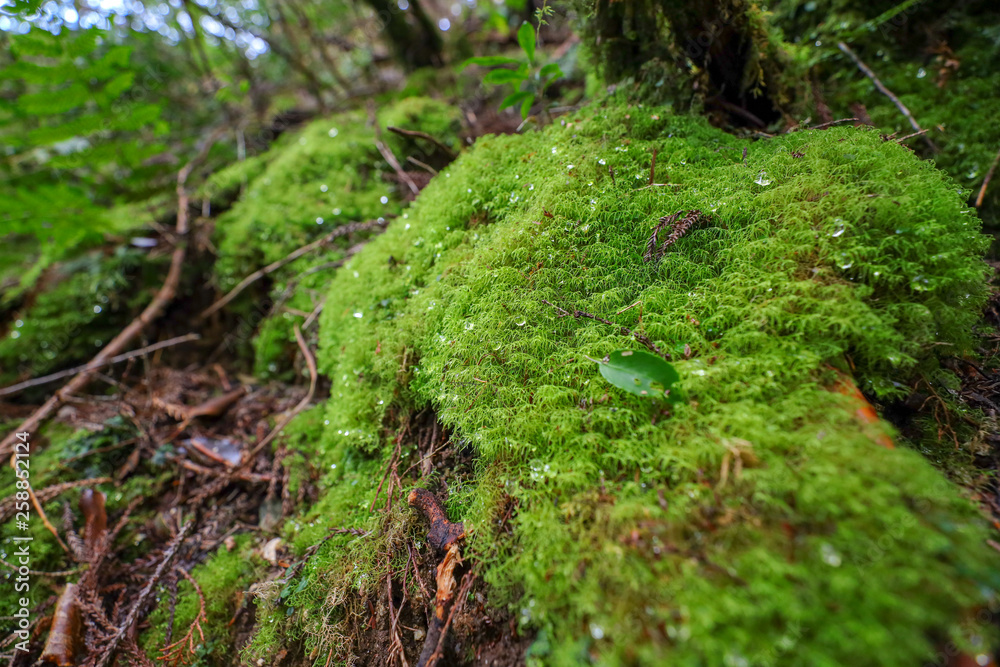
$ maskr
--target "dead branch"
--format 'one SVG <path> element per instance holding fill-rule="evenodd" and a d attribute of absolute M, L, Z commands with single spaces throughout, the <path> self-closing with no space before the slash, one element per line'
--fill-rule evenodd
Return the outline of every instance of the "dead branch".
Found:
<path fill-rule="evenodd" d="M 422 514 L 429 523 L 428 542 L 432 547 L 438 550 L 445 549 L 465 536 L 465 529 L 463 524 L 449 521 L 442 505 L 435 495 L 425 489 L 418 488 L 411 491 L 408 497 L 408 503 Z"/>
<path fill-rule="evenodd" d="M 983 203 L 987 187 L 1000 161 L 1000 152 L 999 150 L 991 165 L 987 173 L 977 196 L 975 204 L 976 208 L 980 208 Z"/>
<path fill-rule="evenodd" d="M 160 316 L 168 303 L 172 301 L 178 289 L 186 253 L 186 238 L 189 227 L 188 209 L 189 197 L 186 187 L 187 180 L 191 173 L 207 156 L 210 149 L 228 129 L 226 125 L 215 130 L 204 143 L 196 156 L 178 172 L 176 189 L 178 204 L 175 231 L 179 240 L 173 252 L 167 276 L 159 291 L 138 317 L 134 320 L 99 352 L 83 371 L 73 377 L 64 387 L 59 390 L 0 442 L 0 456 L 11 456 L 11 466 L 15 466 L 14 447 L 17 432 L 34 432 L 50 417 L 55 413 L 68 397 L 88 384 L 97 369 L 104 365 L 106 361 L 118 355 L 149 324 Z M 44 518 L 44 512 L 39 515 Z"/>
<path fill-rule="evenodd" d="M 921 128 L 909 110 L 880 80 L 875 74 L 846 43 L 842 42 L 838 42 L 838 48 L 854 61 L 858 68 L 873 82 L 877 89 L 890 99 L 897 108 L 907 119 L 916 132 L 923 132 Z M 937 153 L 939 150 L 929 137 L 924 135 L 925 140 L 933 152 Z"/>
<path fill-rule="evenodd" d="M 621 333 L 625 335 L 634 337 L 637 341 L 644 345 L 653 352 L 659 355 L 668 361 L 672 359 L 671 355 L 663 351 L 646 336 L 621 325 L 618 325 L 608 320 L 584 311 L 576 310 L 571 312 L 561 308 L 543 298 L 542 302 L 554 308 L 560 312 L 560 317 L 570 316 L 571 315 L 576 318 L 584 317 L 590 319 L 612 326 L 618 327 Z"/>
<path fill-rule="evenodd" d="M 99 484 L 112 483 L 113 479 L 109 477 L 100 477 L 60 483 L 40 489 L 37 493 L 38 500 L 42 503 L 48 502 L 65 492 L 76 488 L 93 486 Z M 6 521 L 13 516 L 16 504 L 16 499 L 12 496 L 0 503 L 0 522 Z"/>
<path fill-rule="evenodd" d="M 139 357 L 172 346 L 200 339 L 200 334 L 190 333 L 185 335 L 176 337 L 107 359 L 100 363 L 95 364 L 96 360 L 73 368 L 32 379 L 0 389 L 0 396 L 4 396 L 14 394 L 28 388 L 41 385 L 88 370 L 94 370 Z"/>
<path fill-rule="evenodd" d="M 418 195 L 420 190 L 409 175 L 405 172 L 389 147 L 379 140 L 376 140 L 375 144 L 380 153 L 394 171 L 402 182 L 406 183 L 414 196 Z"/>
<path fill-rule="evenodd" d="M 441 658 L 447 631 L 456 609 L 460 608 L 471 584 L 471 572 L 464 578 L 461 592 L 446 618 L 445 614 L 454 597 L 456 583 L 454 575 L 454 568 L 462 562 L 458 541 L 466 535 L 463 523 L 454 523 L 448 520 L 443 507 L 435 495 L 425 489 L 418 488 L 412 490 L 408 497 L 408 503 L 420 512 L 429 523 L 428 543 L 437 550 L 444 550 L 445 554 L 437 569 L 436 583 L 435 608 L 429 622 L 426 638 L 416 667 L 434 667 Z"/>
<path fill-rule="evenodd" d="M 387 130 L 400 135 L 410 137 L 421 138 L 431 142 L 443 152 L 449 159 L 453 160 L 457 158 L 457 154 L 443 142 L 428 134 L 420 131 L 404 129 L 388 125 Z"/>
<path fill-rule="evenodd" d="M 292 410 L 281 418 L 275 428 L 252 449 L 243 465 L 245 466 L 268 444 L 273 441 L 289 422 L 310 404 L 315 393 L 318 379 L 318 372 L 315 359 L 308 347 L 299 327 L 295 324 L 294 331 L 297 342 L 306 362 L 310 375 L 310 386 L 306 395 Z"/>
<path fill-rule="evenodd" d="M 429 165 L 417 159 L 412 156 L 408 156 L 406 160 L 423 169 L 432 175 L 432 177 L 437 175 L 438 171 Z"/>
<path fill-rule="evenodd" d="M 846 118 L 835 120 L 828 121 L 808 128 L 806 129 L 813 130 L 817 130 L 824 129 L 831 126 L 842 123 L 847 122 L 854 122 L 860 119 L 853 117 L 851 118 Z"/>
<path fill-rule="evenodd" d="M 230 302 L 250 285 L 267 275 L 339 237 L 362 231 L 366 231 L 384 224 L 377 220 L 360 223 L 354 222 L 339 227 L 328 234 L 295 250 L 288 255 L 254 272 L 245 278 L 235 287 L 223 297 L 216 301 L 199 315 L 199 319 L 204 319 L 219 310 Z"/>

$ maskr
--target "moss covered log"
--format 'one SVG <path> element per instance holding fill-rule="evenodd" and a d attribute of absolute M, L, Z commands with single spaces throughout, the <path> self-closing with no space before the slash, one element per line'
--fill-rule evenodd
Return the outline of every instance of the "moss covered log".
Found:
<path fill-rule="evenodd" d="M 573 114 L 540 134 L 485 139 L 439 176 L 395 224 L 336 275 L 322 320 L 322 368 L 333 382 L 318 459 L 329 472 L 321 502 L 286 530 L 300 548 L 316 543 L 330 524 L 372 531 L 368 536 L 340 535 L 323 543 L 281 598 L 264 596 L 267 613 L 249 656 L 264 655 L 287 636 L 304 637 L 308 655 L 363 662 L 358 636 L 369 632 L 367 605 L 384 594 L 387 576 L 403 587 L 408 534 L 421 545 L 420 526 L 406 509 L 376 496 L 387 465 L 401 472 L 427 453 L 399 427 L 400 416 L 432 408 L 454 444 L 475 460 L 462 474 L 410 466 L 401 483 L 429 486 L 447 497 L 448 512 L 470 532 L 464 557 L 488 585 L 491 604 L 511 609 L 539 664 L 909 664 L 932 659 L 952 639 L 972 648 L 990 640 L 991 628 L 973 621 L 978 610 L 995 604 L 997 554 L 985 546 L 985 525 L 974 505 L 909 443 L 890 450 L 879 445 L 893 428 L 859 422 L 854 399 L 832 390 L 846 373 L 871 397 L 903 397 L 915 376 L 942 388 L 955 381 L 938 359 L 970 349 L 969 331 L 985 298 L 980 227 L 955 182 L 875 131 L 851 128 L 796 133 L 767 141 L 745 142 L 662 108 L 629 106 L 611 99 Z M 673 357 L 687 401 L 675 406 L 626 394 L 603 381 L 594 362 L 617 349 L 642 349 L 620 326 L 647 336 Z M 642 259 L 648 238 L 660 216 L 693 208 L 710 216 L 651 263 Z M 579 309 L 615 323 L 565 316 Z M 654 185 L 649 185 L 653 149 L 658 153 Z"/>

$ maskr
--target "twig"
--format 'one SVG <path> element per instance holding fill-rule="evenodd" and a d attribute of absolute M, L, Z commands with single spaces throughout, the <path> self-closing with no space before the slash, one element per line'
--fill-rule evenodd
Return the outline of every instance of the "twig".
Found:
<path fill-rule="evenodd" d="M 95 667 L 105 667 L 109 662 L 117 647 L 131 627 L 137 620 L 142 609 L 166 570 L 173 560 L 183 541 L 194 525 L 195 521 L 191 518 L 181 529 L 168 547 L 160 563 L 139 594 L 135 603 L 122 623 L 116 630 L 103 647 L 103 652 L 95 663 Z"/>
<path fill-rule="evenodd" d="M 67 397 L 83 388 L 91 379 L 95 371 L 90 365 L 100 367 L 107 360 L 117 355 L 150 323 L 161 315 L 167 304 L 171 302 L 176 294 L 184 264 L 186 249 L 185 239 L 189 227 L 188 210 L 189 198 L 186 188 L 186 182 L 191 173 L 206 157 L 212 146 L 229 128 L 224 126 L 214 131 L 205 142 L 197 155 L 178 172 L 176 190 L 178 202 L 177 218 L 175 228 L 179 241 L 174 250 L 166 279 L 154 298 L 138 317 L 134 320 L 95 356 L 88 368 L 75 376 L 0 442 L 0 456 L 12 455 L 18 432 L 35 432 L 63 404 Z M 11 456 L 11 466 L 15 465 L 15 458 Z"/>
<path fill-rule="evenodd" d="M 846 43 L 842 42 L 838 42 L 838 48 L 854 61 L 858 68 L 875 84 L 876 88 L 891 100 L 897 108 L 907 119 L 916 132 L 921 132 L 922 129 L 906 106 L 883 84 L 875 74 Z M 934 153 L 939 152 L 939 150 L 929 137 L 925 136 L 925 140 Z"/>
<path fill-rule="evenodd" d="M 307 394 L 290 412 L 285 414 L 272 431 L 254 447 L 246 458 L 243 466 L 247 465 L 264 447 L 276 438 L 289 422 L 309 405 L 315 393 L 318 377 L 318 373 L 315 359 L 310 351 L 298 325 L 294 325 L 294 332 L 298 345 L 304 356 L 310 375 L 310 385 Z"/>
<path fill-rule="evenodd" d="M 655 184 L 655 170 L 657 153 L 657 149 L 658 148 L 654 147 L 652 157 L 650 171 L 649 180 L 648 185 L 651 187 Z"/>
<path fill-rule="evenodd" d="M 468 572 L 463 578 L 458 593 L 454 597 L 454 603 L 437 637 L 437 641 L 433 653 L 423 662 L 423 652 L 421 655 L 422 662 L 418 663 L 418 667 L 432 667 L 440 661 L 443 655 L 444 642 L 447 636 L 447 633 L 456 613 L 462 609 L 471 587 L 475 580 L 475 576 L 472 572 Z M 452 548 L 457 550 L 457 545 Z M 429 632 L 428 638 L 432 637 Z M 425 642 L 425 651 L 427 646 Z"/>
<path fill-rule="evenodd" d="M 616 183 L 614 173 L 613 167 L 610 165 L 608 165 L 608 168 L 611 179 L 614 187 L 616 187 Z"/>
<path fill-rule="evenodd" d="M 437 497 L 426 489 L 416 488 L 408 495 L 408 503 L 424 515 L 430 525 L 428 536 L 428 544 L 437 550 L 444 550 L 444 556 L 437 568 L 436 581 L 435 609 L 429 621 L 426 638 L 417 663 L 417 667 L 434 667 L 441 658 L 447 632 L 456 610 L 460 609 L 472 583 L 471 572 L 464 576 L 457 600 L 455 596 L 455 585 L 454 568 L 462 562 L 459 542 L 466 534 L 463 524 L 450 522 L 447 518 L 443 507 Z M 446 619 L 445 613 L 454 598 L 456 600 Z"/>
<path fill-rule="evenodd" d="M 902 143 L 904 140 L 923 135 L 927 133 L 927 129 L 925 129 L 918 132 L 916 132 L 894 139 L 897 143 Z"/>
<path fill-rule="evenodd" d="M 457 159 L 457 154 L 445 144 L 436 138 L 424 132 L 413 130 L 408 130 L 392 126 L 388 126 L 386 129 L 399 135 L 424 139 L 430 141 L 441 150 L 452 160 Z"/>
<path fill-rule="evenodd" d="M 409 175 L 404 171 L 392 151 L 383 142 L 376 140 L 375 145 L 383 157 L 389 164 L 396 173 L 399 178 L 407 185 L 415 196 L 419 194 L 420 190 Z"/>
<path fill-rule="evenodd" d="M 975 204 L 976 208 L 979 208 L 983 203 L 987 187 L 1000 161 L 1000 152 L 999 150 L 991 165 L 987 173 L 977 196 Z"/>
<path fill-rule="evenodd" d="M 0 396 L 4 396 L 14 394 L 31 387 L 44 384 L 85 371 L 94 370 L 138 357 L 172 346 L 200 339 L 200 334 L 194 333 L 184 335 L 173 338 L 104 360 L 95 364 L 95 361 L 69 369 L 26 381 L 0 389 Z"/>
<path fill-rule="evenodd" d="M 407 161 L 412 163 L 417 166 L 429 172 L 432 176 L 436 176 L 438 173 L 438 171 L 429 165 L 411 156 L 407 156 Z"/>
<path fill-rule="evenodd" d="M 204 319 L 225 306 L 249 286 L 258 280 L 325 244 L 330 242 L 336 238 L 362 231 L 366 231 L 382 224 L 377 220 L 360 223 L 350 223 L 337 228 L 330 233 L 293 251 L 288 255 L 254 272 L 245 278 L 235 287 L 223 297 L 216 301 L 199 315 L 199 319 Z"/>
<path fill-rule="evenodd" d="M 847 122 L 854 122 L 860 119 L 853 117 L 851 118 L 845 118 L 822 123 L 817 125 L 806 128 L 809 130 L 817 130 L 824 129 L 831 126 L 842 123 Z"/>
<path fill-rule="evenodd" d="M 63 577 L 71 576 L 77 574 L 83 569 L 82 566 L 78 566 L 78 567 L 66 570 L 58 571 L 48 571 L 28 570 L 27 574 L 34 576 Z M 19 570 L 21 566 L 15 565 L 1 558 L 0 559 L 0 565 L 15 571 Z"/>
<path fill-rule="evenodd" d="M 561 312 L 560 317 L 571 315 L 576 318 L 585 317 L 612 326 L 619 327 L 620 331 L 625 335 L 633 336 L 639 342 L 655 353 L 667 360 L 673 359 L 670 354 L 664 352 L 647 337 L 624 326 L 618 325 L 608 320 L 583 311 L 575 310 L 571 312 L 565 310 L 548 301 L 543 299 L 542 302 Z"/>
<path fill-rule="evenodd" d="M 305 320 L 302 326 L 302 329 L 307 329 L 316 319 L 322 311 L 324 307 L 325 303 L 325 298 L 320 300 L 320 302 L 308 316 Z"/>

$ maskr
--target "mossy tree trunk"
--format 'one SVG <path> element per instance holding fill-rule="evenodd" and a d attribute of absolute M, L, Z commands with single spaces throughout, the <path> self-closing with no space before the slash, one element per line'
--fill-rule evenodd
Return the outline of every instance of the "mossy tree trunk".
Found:
<path fill-rule="evenodd" d="M 792 61 L 782 49 L 780 41 L 757 6 L 744 0 L 717 0 L 695 3 L 672 0 L 598 0 L 589 10 L 585 26 L 607 76 L 614 80 L 630 77 L 642 79 L 648 91 L 651 83 L 658 87 L 665 80 L 677 80 L 677 72 L 686 72 L 683 83 L 691 86 L 707 106 L 727 112 L 735 124 L 762 128 L 790 113 L 801 105 L 802 89 L 794 82 L 801 79 L 789 71 Z"/>
<path fill-rule="evenodd" d="M 408 71 L 441 63 L 442 40 L 430 18 L 417 0 L 409 0 L 409 10 L 401 10 L 396 0 L 364 0 L 376 13 L 379 22 L 387 33 L 389 41 L 400 64 Z"/>

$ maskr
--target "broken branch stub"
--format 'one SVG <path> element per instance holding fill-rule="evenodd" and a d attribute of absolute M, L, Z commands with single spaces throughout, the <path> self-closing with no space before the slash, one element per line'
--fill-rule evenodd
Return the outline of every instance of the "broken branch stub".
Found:
<path fill-rule="evenodd" d="M 465 529 L 463 524 L 449 521 L 440 501 L 430 492 L 425 489 L 418 488 L 411 491 L 408 497 L 408 503 L 423 514 L 430 525 L 428 536 L 428 543 L 437 550 L 443 550 L 465 536 Z"/>

